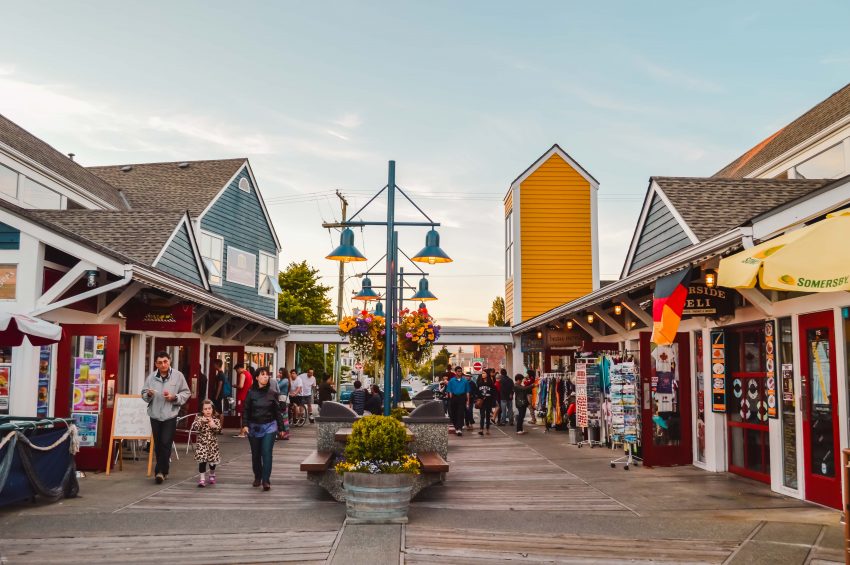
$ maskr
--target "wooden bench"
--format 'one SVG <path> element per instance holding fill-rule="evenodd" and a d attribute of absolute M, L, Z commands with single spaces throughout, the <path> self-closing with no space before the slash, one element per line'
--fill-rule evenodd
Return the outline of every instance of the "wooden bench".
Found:
<path fill-rule="evenodd" d="M 421 452 L 416 455 L 421 465 L 423 473 L 445 473 L 449 471 L 449 463 L 443 459 L 439 453 L 435 452 Z"/>
<path fill-rule="evenodd" d="M 334 457 L 333 451 L 313 451 L 306 459 L 301 462 L 300 469 L 303 472 L 323 472 L 329 469 Z"/>
<path fill-rule="evenodd" d="M 347 443 L 353 432 L 353 428 L 341 428 L 336 431 L 334 438 L 337 441 L 343 443 Z M 414 440 L 414 436 L 410 430 L 406 428 L 407 439 L 408 444 Z"/>

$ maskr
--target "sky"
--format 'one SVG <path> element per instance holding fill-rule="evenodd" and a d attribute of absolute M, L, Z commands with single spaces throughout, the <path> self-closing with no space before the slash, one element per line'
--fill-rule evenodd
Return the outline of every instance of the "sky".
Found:
<path fill-rule="evenodd" d="M 846 42 L 849 2 L 569 2 L 447 1 L 405 2 L 60 1 L 25 2 L 0 0 L 4 23 L 0 41 L 0 113 L 86 165 L 248 157 L 282 243 L 281 265 L 304 260 L 320 270 L 323 283 L 335 287 L 339 265 L 323 258 L 339 241 L 322 223 L 340 219 L 339 189 L 354 212 L 387 182 L 387 161 L 397 161 L 397 182 L 440 227 L 441 245 L 455 262 L 429 267 L 430 290 L 440 298 L 428 308 L 443 325 L 484 325 L 493 299 L 504 294 L 503 199 L 512 181 L 556 142 L 599 181 L 599 231 L 601 275 L 608 280 L 618 278 L 651 175 L 708 176 L 850 81 L 850 43 Z M 358 229 L 356 243 L 373 264 L 384 255 L 386 236 L 383 226 Z M 425 228 L 400 228 L 400 248 L 410 256 L 424 245 Z M 360 215 L 364 220 L 385 220 L 385 200 L 379 198 Z M 413 222 L 422 217 L 411 206 L 399 203 L 396 219 Z M 345 268 L 347 277 L 364 271 L 363 263 Z M 346 294 L 360 286 L 358 278 L 346 281 Z"/>

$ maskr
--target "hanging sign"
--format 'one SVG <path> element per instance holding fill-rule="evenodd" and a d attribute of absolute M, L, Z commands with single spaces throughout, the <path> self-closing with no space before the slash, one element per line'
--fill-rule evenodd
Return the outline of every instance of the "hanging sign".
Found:
<path fill-rule="evenodd" d="M 726 409 L 725 365 L 725 335 L 723 330 L 712 330 L 710 334 L 711 344 L 712 395 L 712 411 L 718 413 L 724 413 Z"/>
<path fill-rule="evenodd" d="M 588 428 L 588 407 L 587 384 L 587 364 L 577 364 L 575 372 L 576 400 L 576 424 L 578 428 Z"/>
<path fill-rule="evenodd" d="M 127 330 L 158 331 L 191 332 L 193 320 L 193 306 L 189 304 L 178 304 L 170 307 L 162 308 L 149 307 L 141 304 L 134 308 L 128 309 L 126 324 Z"/>
<path fill-rule="evenodd" d="M 714 318 L 734 314 L 735 304 L 735 293 L 732 289 L 713 287 L 715 288 L 709 288 L 703 285 L 691 284 L 688 288 L 688 293 L 683 312 L 683 317 L 700 316 L 704 316 Z"/>
<path fill-rule="evenodd" d="M 775 325 L 772 320 L 765 323 L 765 361 L 766 365 L 765 388 L 767 408 L 767 415 L 771 418 L 778 418 L 778 406 L 777 393 L 775 338 Z"/>
<path fill-rule="evenodd" d="M 583 337 L 577 333 L 573 333 L 568 331 L 547 330 L 545 337 L 545 341 L 546 347 L 554 349 L 565 348 L 576 348 L 582 346 Z"/>
<path fill-rule="evenodd" d="M 530 353 L 535 352 L 544 352 L 544 343 L 542 338 L 537 338 L 535 334 L 531 333 L 521 335 L 521 351 Z"/>

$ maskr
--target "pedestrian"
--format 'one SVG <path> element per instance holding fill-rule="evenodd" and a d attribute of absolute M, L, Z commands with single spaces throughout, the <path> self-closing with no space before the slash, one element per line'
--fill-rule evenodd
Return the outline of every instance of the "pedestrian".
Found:
<path fill-rule="evenodd" d="M 336 390 L 331 383 L 330 375 L 325 374 L 322 379 L 321 383 L 318 387 L 318 400 L 319 412 L 321 415 L 321 409 L 323 402 L 332 401 L 336 392 Z"/>
<path fill-rule="evenodd" d="M 465 419 L 466 409 L 470 402 L 469 385 L 463 374 L 463 370 L 461 366 L 456 366 L 453 378 L 449 380 L 447 387 L 447 391 L 449 395 L 449 407 L 450 417 L 454 427 L 456 436 L 462 436 Z"/>
<path fill-rule="evenodd" d="M 523 428 L 524 420 L 529 404 L 529 395 L 532 390 L 532 386 L 523 384 L 523 375 L 517 374 L 515 377 L 514 391 L 515 399 L 515 403 L 517 408 L 516 425 L 517 434 L 522 435 L 526 433 Z"/>
<path fill-rule="evenodd" d="M 492 415 L 492 423 L 496 426 L 499 422 L 501 411 L 501 384 L 500 379 L 495 376 L 495 372 L 491 373 L 491 378 L 494 382 L 495 394 L 495 398 L 494 407 Z"/>
<path fill-rule="evenodd" d="M 215 470 L 220 461 L 220 453 L 217 436 L 221 432 L 222 426 L 220 415 L 216 412 L 212 401 L 207 399 L 202 402 L 201 413 L 194 419 L 191 430 L 196 432 L 196 441 L 194 451 L 194 456 L 199 468 L 199 478 L 198 487 L 202 488 L 206 486 L 205 473 L 209 464 L 209 484 L 213 486 L 216 482 Z"/>
<path fill-rule="evenodd" d="M 436 391 L 435 392 L 435 399 L 440 400 L 443 405 L 443 410 L 445 415 L 448 416 L 449 412 L 449 398 L 446 387 L 451 376 L 451 372 L 447 372 L 442 376 Z"/>
<path fill-rule="evenodd" d="M 180 407 L 186 403 L 190 397 L 191 393 L 184 376 L 181 372 L 171 367 L 171 359 L 168 353 L 163 350 L 155 354 L 155 364 L 157 369 L 148 376 L 141 391 L 142 398 L 148 403 L 147 413 L 150 419 L 153 444 L 156 456 L 155 481 L 159 485 L 168 478 L 172 445 L 176 429 L 176 422 Z"/>
<path fill-rule="evenodd" d="M 490 370 L 487 370 L 482 376 L 477 388 L 478 392 L 475 402 L 475 406 L 479 409 L 479 428 L 478 435 L 483 435 L 486 428 L 486 434 L 490 436 L 490 419 L 495 398 L 495 387 L 492 379 Z"/>
<path fill-rule="evenodd" d="M 378 385 L 374 384 L 371 387 L 371 393 L 365 403 L 364 409 L 364 413 L 368 412 L 369 414 L 378 415 L 383 414 L 383 396 Z"/>
<path fill-rule="evenodd" d="M 216 387 L 216 391 L 214 395 L 215 407 L 220 414 L 224 414 L 225 403 L 225 399 L 230 397 L 232 394 L 232 386 L 222 369 L 222 361 L 216 358 L 213 362 L 213 366 L 215 373 L 213 380 Z"/>
<path fill-rule="evenodd" d="M 254 381 L 253 377 L 243 364 L 237 364 L 234 368 L 237 374 L 236 412 L 236 415 L 241 417 L 244 409 L 243 406 L 246 398 L 252 386 Z M 245 435 L 240 433 L 237 437 L 246 437 Z"/>
<path fill-rule="evenodd" d="M 529 397 L 530 405 L 531 424 L 536 425 L 536 403 L 537 385 L 535 377 L 535 371 L 531 368 L 527 372 L 522 385 L 531 387 L 531 393 Z"/>
<path fill-rule="evenodd" d="M 467 405 L 465 412 L 465 419 L 466 429 L 471 432 L 474 428 L 474 401 L 478 396 L 478 388 L 476 383 L 472 378 L 470 374 L 468 374 L 464 376 L 467 382 L 470 401 Z"/>
<path fill-rule="evenodd" d="M 301 416 L 304 409 L 302 405 L 302 386 L 300 377 L 298 375 L 296 370 L 292 369 L 289 373 L 289 396 L 290 406 L 295 413 L 294 415 L 294 419 L 300 419 Z"/>
<path fill-rule="evenodd" d="M 362 388 L 362 384 L 359 380 L 355 380 L 353 384 L 354 388 L 350 397 L 349 405 L 358 415 L 362 416 L 364 411 L 367 398 L 366 391 Z"/>
<path fill-rule="evenodd" d="M 302 386 L 302 403 L 306 408 L 309 421 L 312 425 L 314 423 L 313 412 L 313 393 L 316 388 L 317 383 L 314 375 L 314 371 L 311 367 L 306 373 L 299 374 L 299 378 Z"/>
<path fill-rule="evenodd" d="M 262 484 L 263 490 L 267 491 L 271 488 L 270 479 L 272 468 L 272 458 L 275 436 L 283 437 L 283 420 L 279 407 L 277 394 L 272 391 L 269 385 L 270 377 L 268 368 L 263 367 L 259 369 L 257 379 L 246 396 L 242 416 L 242 433 L 248 436 L 252 457 L 252 468 L 254 476 L 253 486 L 258 487 Z"/>
<path fill-rule="evenodd" d="M 514 424 L 513 403 L 514 382 L 510 378 L 507 373 L 506 369 L 501 369 L 499 378 L 500 386 L 500 409 L 499 426 L 506 426 L 509 422 L 512 426 Z"/>
<path fill-rule="evenodd" d="M 290 381 L 287 375 L 286 369 L 282 367 L 278 369 L 277 377 L 278 393 L 278 401 L 281 412 L 283 416 L 283 430 L 284 432 L 283 439 L 288 441 L 290 436 L 289 411 L 289 395 Z"/>

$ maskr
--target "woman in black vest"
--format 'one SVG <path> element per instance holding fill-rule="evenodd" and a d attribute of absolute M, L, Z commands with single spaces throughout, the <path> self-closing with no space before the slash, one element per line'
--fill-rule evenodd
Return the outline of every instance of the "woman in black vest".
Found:
<path fill-rule="evenodd" d="M 280 435 L 282 440 L 284 434 L 283 417 L 280 409 L 276 392 L 269 386 L 270 376 L 268 368 L 264 367 L 259 370 L 258 375 L 247 395 L 243 404 L 242 421 L 242 433 L 248 435 L 252 456 L 252 464 L 254 476 L 253 486 L 258 487 L 262 484 L 263 490 L 267 492 L 270 488 L 270 478 L 272 466 L 272 455 L 275 436 Z"/>

